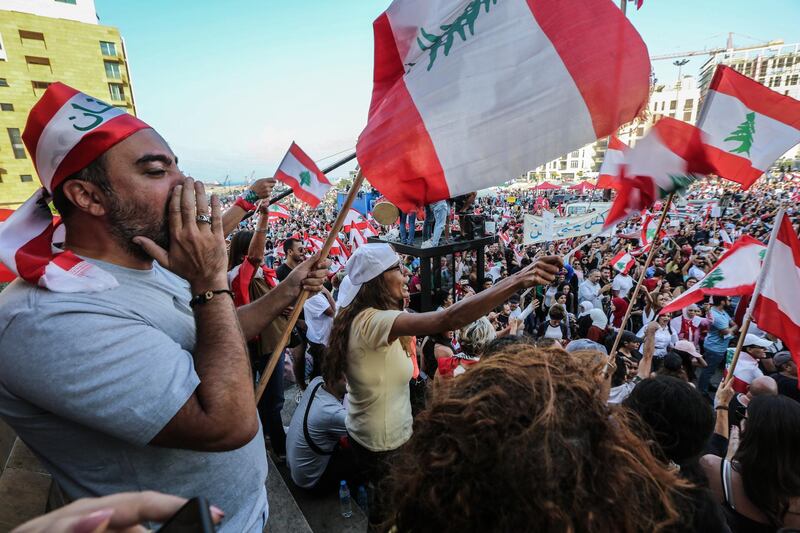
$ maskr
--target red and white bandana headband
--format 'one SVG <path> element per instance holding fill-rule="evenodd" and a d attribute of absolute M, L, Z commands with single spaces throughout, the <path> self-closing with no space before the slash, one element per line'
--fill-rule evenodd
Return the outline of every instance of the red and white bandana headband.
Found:
<path fill-rule="evenodd" d="M 116 278 L 98 267 L 81 259 L 71 252 L 61 250 L 53 245 L 55 232 L 64 228 L 53 217 L 47 202 L 54 189 L 68 177 L 83 169 L 113 146 L 134 133 L 149 126 L 126 112 L 60 83 L 53 83 L 31 110 L 22 139 L 33 159 L 42 187 L 6 220 L 0 227 L 0 260 L 8 268 L 26 281 L 56 292 L 98 292 L 118 286 Z"/>

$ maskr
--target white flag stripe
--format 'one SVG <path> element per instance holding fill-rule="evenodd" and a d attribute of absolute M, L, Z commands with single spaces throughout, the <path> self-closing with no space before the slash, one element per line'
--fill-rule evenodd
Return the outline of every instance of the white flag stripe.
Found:
<path fill-rule="evenodd" d="M 796 324 L 800 324 L 800 285 L 800 269 L 794 261 L 794 257 L 791 248 L 780 239 L 776 239 L 769 266 L 761 290 L 761 296 L 773 300 L 784 313 Z"/>
<path fill-rule="evenodd" d="M 330 189 L 331 185 L 329 184 L 320 183 L 316 175 L 313 170 L 307 168 L 299 161 L 295 157 L 291 152 L 287 153 L 279 168 L 279 170 L 294 178 L 302 188 L 306 190 L 318 198 L 323 198 L 326 192 Z M 310 184 L 301 184 L 302 177 L 299 175 L 304 172 L 308 172 L 310 176 Z"/>
<path fill-rule="evenodd" d="M 538 24 L 525 0 L 505 0 L 476 22 L 475 36 L 470 35 L 470 54 L 452 53 L 445 57 L 441 52 L 431 71 L 427 71 L 428 55 L 421 55 L 405 79 L 406 86 L 424 122 L 446 175 L 447 186 L 453 195 L 484 188 L 489 175 L 493 183 L 519 175 L 532 167 L 550 160 L 596 139 L 590 112 L 558 53 Z M 460 79 L 461 83 L 451 85 L 453 92 L 443 92 L 440 86 L 442 79 Z M 492 117 L 504 125 L 501 131 L 494 127 L 483 128 L 487 117 Z M 453 48 L 464 46 L 460 39 L 455 38 Z M 418 7 L 426 11 L 423 6 L 427 1 L 417 0 Z M 559 128 L 537 126 L 559 124 Z M 538 161 L 531 161 L 531 154 L 536 154 Z M 393 29 L 403 26 L 392 21 Z M 439 32 L 435 26 L 425 30 Z M 419 48 L 415 40 L 410 49 Z M 437 20 L 442 20 L 440 8 Z"/>
<path fill-rule="evenodd" d="M 619 173 L 619 168 L 625 161 L 625 152 L 620 150 L 608 149 L 605 154 L 599 173 L 599 175 L 604 175 L 617 176 Z"/>
<path fill-rule="evenodd" d="M 52 223 L 52 219 L 43 215 L 41 208 L 37 205 L 41 195 L 41 190 L 27 200 L 16 212 L 0 225 L 0 260 L 12 271 L 18 274 L 16 256 L 17 251 L 43 232 Z"/>
<path fill-rule="evenodd" d="M 723 141 L 728 137 L 742 124 L 746 115 L 752 111 L 744 105 L 742 101 L 729 95 L 712 90 L 708 92 L 707 100 L 704 106 L 706 112 L 699 127 L 707 134 L 706 143 L 729 153 L 741 144 L 737 141 Z M 800 130 L 761 114 L 755 112 L 753 143 L 749 153 L 734 154 L 751 160 L 753 167 L 760 170 L 767 170 L 777 158 L 792 147 L 784 145 L 786 139 L 800 139 Z"/>
<path fill-rule="evenodd" d="M 43 185 L 49 189 L 51 181 L 58 167 L 67 155 L 80 141 L 89 132 L 112 119 L 125 114 L 124 110 L 106 104 L 89 97 L 85 93 L 78 92 L 58 110 L 44 128 L 38 140 L 36 151 L 36 168 Z M 83 112 L 72 107 L 72 103 L 91 110 L 95 110 L 112 107 L 97 117 L 104 119 L 84 132 L 73 126 L 90 126 L 95 119 L 85 117 Z"/>
<path fill-rule="evenodd" d="M 668 176 L 673 175 L 686 176 L 686 161 L 664 144 L 657 131 L 653 131 L 637 142 L 635 149 L 627 152 L 625 160 L 626 165 L 625 176 L 650 176 L 659 188 L 669 191 L 674 190 L 674 185 Z"/>

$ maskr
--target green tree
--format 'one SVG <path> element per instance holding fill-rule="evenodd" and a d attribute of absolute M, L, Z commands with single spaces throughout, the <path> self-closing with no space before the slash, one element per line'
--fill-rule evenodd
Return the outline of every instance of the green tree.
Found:
<path fill-rule="evenodd" d="M 711 288 L 715 287 L 718 283 L 724 279 L 724 274 L 721 269 L 717 268 L 704 277 L 700 285 L 703 288 Z"/>
<path fill-rule="evenodd" d="M 753 141 L 753 137 L 755 133 L 755 126 L 754 122 L 755 116 L 755 112 L 751 112 L 746 115 L 745 121 L 740 124 L 724 141 L 740 142 L 739 146 L 729 151 L 732 153 L 746 153 L 749 158 Z"/>

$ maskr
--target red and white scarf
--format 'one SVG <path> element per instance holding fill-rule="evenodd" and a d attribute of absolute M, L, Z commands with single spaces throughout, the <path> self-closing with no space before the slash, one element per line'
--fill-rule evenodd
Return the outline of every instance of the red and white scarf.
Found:
<path fill-rule="evenodd" d="M 113 276 L 69 251 L 59 249 L 53 244 L 63 240 L 63 227 L 53 216 L 48 203 L 53 191 L 68 177 L 82 170 L 113 146 L 139 130 L 150 128 L 145 123 L 122 110 L 57 82 L 50 85 L 44 95 L 32 108 L 22 137 L 28 151 L 31 155 L 42 186 L 0 226 L 0 261 L 11 271 L 28 282 L 56 292 L 97 292 L 116 287 L 118 283 Z"/>

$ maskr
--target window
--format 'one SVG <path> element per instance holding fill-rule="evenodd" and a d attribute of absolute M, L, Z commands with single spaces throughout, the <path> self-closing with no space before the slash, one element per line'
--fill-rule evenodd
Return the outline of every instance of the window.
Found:
<path fill-rule="evenodd" d="M 0 87 L 9 87 L 9 85 L 6 78 L 0 78 Z"/>
<path fill-rule="evenodd" d="M 571 161 L 570 164 L 570 168 L 579 168 L 579 161 Z"/>
<path fill-rule="evenodd" d="M 44 57 L 26 56 L 25 57 L 29 72 L 33 74 L 42 74 L 47 75 L 52 74 L 52 69 L 51 64 L 49 58 Z"/>
<path fill-rule="evenodd" d="M 684 105 L 684 110 L 691 110 L 693 107 L 693 99 L 686 99 Z"/>
<path fill-rule="evenodd" d="M 115 43 L 111 42 L 101 41 L 100 42 L 101 53 L 105 56 L 116 57 L 117 53 L 116 52 L 116 48 Z"/>
<path fill-rule="evenodd" d="M 112 79 L 120 79 L 121 77 L 120 73 L 119 64 L 113 61 L 106 61 L 104 62 L 106 77 Z"/>
<path fill-rule="evenodd" d="M 76 5 L 76 1 L 78 0 L 54 0 L 57 2 L 73 5 Z"/>
<path fill-rule="evenodd" d="M 20 181 L 23 182 L 32 182 L 33 180 L 33 179 L 32 175 L 20 175 Z"/>
<path fill-rule="evenodd" d="M 47 47 L 44 34 L 40 32 L 25 30 L 19 30 L 20 42 L 26 51 L 47 52 Z"/>
<path fill-rule="evenodd" d="M 4 61 L 7 60 L 7 56 L 2 38 L 2 35 L 0 35 L 0 60 Z"/>
<path fill-rule="evenodd" d="M 14 107 L 13 104 L 9 103 L 0 103 L 0 111 L 14 111 Z"/>
<path fill-rule="evenodd" d="M 19 30 L 19 35 L 21 40 L 23 40 L 23 45 L 25 40 L 41 41 L 45 41 L 44 33 L 25 30 Z"/>
<path fill-rule="evenodd" d="M 20 130 L 17 128 L 8 128 L 7 130 L 11 144 L 14 155 L 16 159 L 26 159 L 26 155 L 20 133 Z"/>
<path fill-rule="evenodd" d="M 635 135 L 638 137 L 642 137 L 644 134 L 644 128 L 645 127 L 641 126 L 637 128 L 636 131 Z"/>
<path fill-rule="evenodd" d="M 669 109 L 672 111 L 676 110 L 677 106 L 677 101 L 675 100 L 671 100 L 670 103 Z"/>
<path fill-rule="evenodd" d="M 579 157 L 579 153 L 578 151 L 574 151 L 570 153 L 570 157 L 576 158 Z"/>
<path fill-rule="evenodd" d="M 38 97 L 44 94 L 44 93 L 50 84 L 49 82 L 32 81 L 32 85 L 34 94 Z"/>
<path fill-rule="evenodd" d="M 685 110 L 683 114 L 683 121 L 688 122 L 692 121 L 691 120 L 692 113 L 691 110 Z"/>
<path fill-rule="evenodd" d="M 119 84 L 110 83 L 109 86 L 110 96 L 112 100 L 120 101 L 124 100 L 124 96 L 123 85 Z"/>
<path fill-rule="evenodd" d="M 49 58 L 43 57 L 25 56 L 26 61 L 28 65 L 38 65 L 51 66 Z"/>
<path fill-rule="evenodd" d="M 788 85 L 797 85 L 800 77 L 800 75 L 794 74 L 796 75 L 792 75 L 789 81 Z"/>

